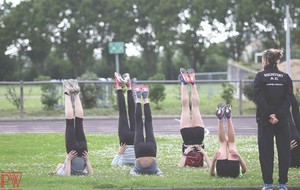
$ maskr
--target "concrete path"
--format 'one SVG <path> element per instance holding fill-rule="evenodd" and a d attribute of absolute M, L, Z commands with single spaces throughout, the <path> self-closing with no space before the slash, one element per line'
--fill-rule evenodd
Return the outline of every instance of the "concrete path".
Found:
<path fill-rule="evenodd" d="M 35 118 L 33 119 L 0 119 L 0 134 L 27 133 L 64 133 L 65 127 L 65 118 L 49 118 L 41 119 Z M 88 133 L 111 134 L 117 134 L 118 118 L 116 117 L 100 117 L 96 118 L 88 117 L 84 119 L 84 125 L 85 131 L 88 135 Z M 180 135 L 179 126 L 179 122 L 180 118 L 173 116 L 162 116 L 160 117 L 153 117 L 153 122 L 154 130 L 155 134 L 171 134 Z M 254 116 L 233 117 L 235 129 L 237 135 L 256 135 L 257 131 L 257 125 Z M 205 127 L 210 134 L 216 134 L 217 130 L 217 121 L 216 117 L 203 117 Z"/>

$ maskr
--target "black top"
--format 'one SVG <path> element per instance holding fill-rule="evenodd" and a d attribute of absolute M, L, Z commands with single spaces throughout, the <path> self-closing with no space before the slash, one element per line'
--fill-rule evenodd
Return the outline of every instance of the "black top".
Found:
<path fill-rule="evenodd" d="M 257 108 L 256 115 L 256 119 L 258 123 L 265 125 L 269 125 L 268 121 L 270 114 L 275 114 L 279 121 L 277 124 L 279 125 L 283 122 L 287 122 L 287 115 L 290 113 L 289 110 L 291 104 L 290 98 L 293 93 L 293 86 L 292 81 L 288 74 L 278 70 L 278 66 L 269 64 L 265 66 L 264 70 L 257 73 L 254 80 L 254 89 L 253 87 L 255 97 L 255 101 Z"/>
<path fill-rule="evenodd" d="M 291 98 L 292 112 L 292 116 L 290 116 L 289 123 L 291 136 L 291 140 L 297 139 L 300 143 L 300 116 L 299 107 L 298 103 L 294 94 L 293 93 Z"/>

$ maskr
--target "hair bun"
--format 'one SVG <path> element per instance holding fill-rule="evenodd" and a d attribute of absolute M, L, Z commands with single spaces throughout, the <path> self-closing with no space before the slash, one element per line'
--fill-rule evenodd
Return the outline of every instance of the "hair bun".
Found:
<path fill-rule="evenodd" d="M 277 59 L 280 59 L 283 55 L 283 51 L 278 49 L 274 49 L 275 53 Z"/>

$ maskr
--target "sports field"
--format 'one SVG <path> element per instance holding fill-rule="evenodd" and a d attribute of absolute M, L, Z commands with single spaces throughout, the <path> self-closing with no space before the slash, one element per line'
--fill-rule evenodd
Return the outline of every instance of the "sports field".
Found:
<path fill-rule="evenodd" d="M 66 177 L 50 175 L 47 173 L 54 169 L 58 163 L 62 163 L 65 159 L 64 134 L 16 134 L 14 135 L 0 135 L 1 144 L 0 149 L 1 154 L 0 161 L 0 165 L 1 171 L 19 171 L 23 172 L 23 177 L 21 181 L 20 187 L 25 190 L 37 190 L 62 189 L 66 190 L 81 189 L 106 188 L 153 188 L 210 187 L 227 187 L 231 186 L 240 187 L 260 187 L 262 184 L 261 174 L 259 165 L 256 136 L 237 136 L 237 147 L 247 163 L 248 171 L 243 175 L 236 179 L 213 177 L 209 175 L 208 169 L 190 168 L 182 168 L 176 167 L 181 155 L 181 137 L 178 135 L 157 135 L 158 153 L 157 157 L 159 166 L 165 175 L 164 177 L 152 176 L 131 176 L 129 173 L 132 167 L 124 166 L 112 167 L 110 164 L 116 152 L 118 139 L 116 135 L 87 134 L 88 144 L 91 162 L 94 169 L 94 176 L 78 176 Z M 218 147 L 218 137 L 213 135 L 208 135 L 205 139 L 205 144 L 207 153 L 211 158 Z M 300 185 L 299 179 L 300 169 L 291 169 L 289 173 L 289 185 Z M 274 175 L 274 184 L 276 184 L 278 171 L 275 169 Z M 275 168 L 277 167 L 277 162 L 275 162 Z"/>

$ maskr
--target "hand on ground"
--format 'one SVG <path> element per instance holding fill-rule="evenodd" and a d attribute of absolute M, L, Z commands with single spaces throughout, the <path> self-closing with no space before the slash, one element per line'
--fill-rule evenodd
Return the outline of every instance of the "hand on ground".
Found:
<path fill-rule="evenodd" d="M 120 155 L 124 154 L 124 153 L 127 148 L 127 144 L 125 143 L 121 143 L 119 147 L 118 154 Z"/>

